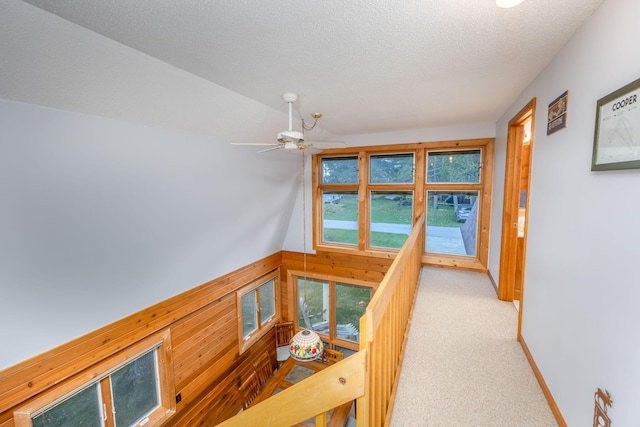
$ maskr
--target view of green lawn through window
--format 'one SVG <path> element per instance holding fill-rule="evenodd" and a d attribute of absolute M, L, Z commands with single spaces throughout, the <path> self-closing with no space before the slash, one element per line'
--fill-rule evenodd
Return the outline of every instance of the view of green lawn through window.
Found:
<path fill-rule="evenodd" d="M 370 194 L 371 211 L 370 218 L 370 245 L 377 247 L 400 249 L 406 240 L 411 231 L 412 226 L 413 206 L 413 193 L 409 191 L 407 192 L 374 192 Z"/>
<path fill-rule="evenodd" d="M 359 343 L 359 321 L 372 297 L 372 289 L 368 287 L 311 278 L 297 277 L 297 297 L 299 301 L 297 321 L 299 328 L 310 329 L 323 336 L 323 340 L 328 341 L 330 335 L 331 317 L 335 318 L 335 329 L 332 334 L 338 338 Z M 331 294 L 335 294 L 335 300 L 330 302 Z"/>
<path fill-rule="evenodd" d="M 425 149 L 424 156 L 416 157 L 416 152 L 371 153 L 339 157 L 321 157 L 321 181 L 318 186 L 322 199 L 320 244 L 330 243 L 348 246 L 361 251 L 401 249 L 411 231 L 414 218 L 422 212 L 415 212 L 416 208 L 426 210 L 425 251 L 449 255 L 477 256 L 478 222 L 481 218 L 482 164 L 483 148 L 463 148 Z M 414 201 L 416 162 L 417 157 L 422 171 L 420 186 L 424 185 L 424 205 L 415 206 Z M 358 166 L 365 158 L 367 162 L 365 170 L 358 170 Z"/>
<path fill-rule="evenodd" d="M 413 219 L 413 191 L 395 191 L 393 187 L 413 185 L 415 168 L 415 153 L 398 153 L 396 154 L 378 154 L 369 156 L 369 173 L 368 182 L 373 191 L 368 191 L 368 212 L 369 234 L 366 238 L 367 246 L 391 249 L 400 249 L 410 233 Z M 345 191 L 333 189 L 322 190 L 322 242 L 357 246 L 359 242 L 360 210 L 358 187 L 358 157 L 324 157 L 321 162 L 322 172 L 322 184 L 339 184 Z M 373 189 L 380 186 L 380 191 Z"/>

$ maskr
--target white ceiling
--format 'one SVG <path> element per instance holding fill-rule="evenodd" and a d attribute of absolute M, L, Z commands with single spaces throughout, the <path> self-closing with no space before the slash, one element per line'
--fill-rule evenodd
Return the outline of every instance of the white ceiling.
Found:
<path fill-rule="evenodd" d="M 306 117 L 315 110 L 324 113 L 322 128 L 335 136 L 497 121 L 510 105 L 604 0 L 528 0 L 513 9 L 497 9 L 494 0 L 327 0 L 319 1 L 285 0 L 269 1 L 151 0 L 24 0 L 29 3 L 198 77 L 204 94 L 210 82 L 284 113 L 287 106 L 280 97 L 282 92 L 298 91 L 297 113 Z M 73 106 L 55 105 L 60 108 L 81 109 L 83 103 L 99 102 L 88 99 L 76 102 Z M 246 125 L 252 118 L 248 115 L 234 119 L 236 126 Z M 191 116 L 186 102 L 184 118 Z"/>

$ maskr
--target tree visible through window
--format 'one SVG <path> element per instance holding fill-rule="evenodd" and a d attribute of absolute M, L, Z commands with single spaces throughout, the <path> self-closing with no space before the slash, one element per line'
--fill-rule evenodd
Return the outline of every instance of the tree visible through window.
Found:
<path fill-rule="evenodd" d="M 42 396 L 14 413 L 15 427 L 60 427 L 75 426 L 98 427 L 125 427 L 143 424 L 149 426 L 159 425 L 175 410 L 172 366 L 166 362 L 169 349 L 169 330 L 150 336 L 91 368 L 91 375 L 81 374 Z M 94 378 L 87 382 L 88 377 Z"/>

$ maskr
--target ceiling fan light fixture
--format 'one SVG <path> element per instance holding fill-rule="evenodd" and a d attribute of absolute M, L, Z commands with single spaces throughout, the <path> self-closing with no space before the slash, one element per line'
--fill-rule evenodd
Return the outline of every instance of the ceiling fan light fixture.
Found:
<path fill-rule="evenodd" d="M 498 7 L 505 8 L 511 8 L 516 6 L 523 2 L 525 0 L 496 0 L 496 4 Z"/>
<path fill-rule="evenodd" d="M 296 143 L 304 141 L 304 137 L 303 133 L 291 130 L 287 131 L 284 131 L 279 133 L 277 137 L 278 141 L 284 143 Z"/>

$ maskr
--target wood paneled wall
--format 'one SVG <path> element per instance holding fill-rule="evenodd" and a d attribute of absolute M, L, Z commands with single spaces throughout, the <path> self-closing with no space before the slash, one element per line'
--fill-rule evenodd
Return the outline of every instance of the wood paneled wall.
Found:
<path fill-rule="evenodd" d="M 182 400 L 177 404 L 176 413 L 166 425 L 177 426 L 212 425 L 233 415 L 241 408 L 241 400 L 237 390 L 240 379 L 246 378 L 259 354 L 268 350 L 275 362 L 275 340 L 273 330 L 248 351 L 239 356 L 235 291 L 259 277 L 281 266 L 281 253 L 277 253 L 231 273 L 185 292 L 16 365 L 0 371 L 0 427 L 14 427 L 12 411 L 119 351 L 161 329 L 170 328 L 171 334 L 176 393 L 180 393 Z"/>
<path fill-rule="evenodd" d="M 381 281 L 393 260 L 393 254 L 386 258 L 373 258 L 364 256 L 318 252 L 314 255 L 284 251 L 270 256 L 115 322 L 56 348 L 0 371 L 0 427 L 13 427 L 13 411 L 134 343 L 162 329 L 170 328 L 176 392 L 182 396 L 176 407 L 176 413 L 165 425 L 180 427 L 203 425 L 214 425 L 236 414 L 241 407 L 241 398 L 238 392 L 238 385 L 251 371 L 258 356 L 267 350 L 275 362 L 275 339 L 273 330 L 240 356 L 237 331 L 236 290 L 274 269 L 280 268 L 282 313 L 285 319 L 289 319 L 287 270 L 305 271 L 377 283 Z"/>

